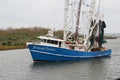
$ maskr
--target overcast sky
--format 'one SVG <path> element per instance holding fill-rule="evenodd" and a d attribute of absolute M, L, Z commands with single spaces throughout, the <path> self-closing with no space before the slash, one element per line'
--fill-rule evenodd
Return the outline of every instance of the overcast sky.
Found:
<path fill-rule="evenodd" d="M 51 26 L 56 28 L 61 29 L 63 28 L 63 24 L 64 4 L 64 0 L 0 0 L 0 29 L 3 29 L 11 27 L 14 28 L 27 27 L 38 26 L 47 27 Z M 105 20 L 107 25 L 106 32 L 107 33 L 120 33 L 120 0 L 104 0 L 104 6 Z"/>

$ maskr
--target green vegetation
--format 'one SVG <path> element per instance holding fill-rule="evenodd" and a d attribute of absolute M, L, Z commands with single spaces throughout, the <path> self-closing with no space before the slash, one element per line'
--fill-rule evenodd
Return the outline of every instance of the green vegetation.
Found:
<path fill-rule="evenodd" d="M 33 42 L 40 41 L 36 38 L 39 36 L 47 34 L 50 29 L 46 28 L 38 27 L 34 27 L 32 28 L 25 28 L 15 29 L 11 28 L 4 30 L 0 29 L 0 50 L 16 49 L 19 49 L 26 48 L 26 42 Z M 55 31 L 54 34 L 55 37 L 61 39 L 63 38 L 63 31 L 61 30 L 57 31 Z M 115 39 L 116 37 L 109 36 L 105 36 L 106 39 Z M 78 36 L 81 37 L 83 37 L 83 35 Z"/>
<path fill-rule="evenodd" d="M 25 48 L 26 46 L 25 47 L 26 42 L 33 42 L 38 41 L 37 37 L 43 35 L 47 34 L 47 33 L 49 29 L 40 27 L 34 27 L 32 28 L 24 28 L 16 29 L 10 28 L 6 30 L 2 30 L 1 28 L 0 33 L 0 50 L 4 50 L 13 49 Z M 56 37 L 61 38 L 62 38 L 63 34 L 63 31 L 55 31 L 54 34 Z"/>
<path fill-rule="evenodd" d="M 47 33 L 48 29 L 35 27 L 33 28 L 26 28 L 14 29 L 10 28 L 6 30 L 0 30 L 0 45 L 7 46 L 5 45 L 9 46 L 13 45 L 17 46 L 15 45 L 21 45 L 26 44 L 24 43 L 28 41 L 32 41 L 36 40 L 36 36 L 43 35 Z"/>
<path fill-rule="evenodd" d="M 22 49 L 27 47 L 24 45 L 18 45 L 16 46 L 0 46 L 0 50 L 5 50 L 18 49 Z"/>
<path fill-rule="evenodd" d="M 105 36 L 105 39 L 117 39 L 117 37 L 109 36 Z"/>

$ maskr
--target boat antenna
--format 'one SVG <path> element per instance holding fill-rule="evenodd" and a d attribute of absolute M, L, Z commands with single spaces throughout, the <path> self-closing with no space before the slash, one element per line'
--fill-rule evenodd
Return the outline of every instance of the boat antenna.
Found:
<path fill-rule="evenodd" d="M 80 23 L 80 12 L 81 8 L 82 0 L 80 0 L 78 5 L 77 16 L 76 27 L 75 36 L 75 40 L 77 40 L 79 27 Z"/>

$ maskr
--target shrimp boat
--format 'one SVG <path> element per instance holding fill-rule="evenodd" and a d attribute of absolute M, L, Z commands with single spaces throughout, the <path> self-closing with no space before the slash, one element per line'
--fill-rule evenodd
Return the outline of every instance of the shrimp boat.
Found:
<path fill-rule="evenodd" d="M 107 48 L 102 45 L 104 41 L 104 28 L 106 28 L 106 25 L 104 19 L 103 13 L 99 12 L 101 11 L 101 0 L 65 0 L 64 17 L 64 25 L 63 30 L 64 34 L 63 35 L 63 39 L 59 39 L 54 37 L 53 32 L 53 30 L 49 31 L 47 35 L 43 36 L 39 36 L 40 42 L 36 42 L 28 44 L 28 47 L 30 51 L 33 61 L 64 61 L 77 60 L 93 58 L 100 57 L 106 57 L 111 55 L 112 51 L 112 50 Z"/>

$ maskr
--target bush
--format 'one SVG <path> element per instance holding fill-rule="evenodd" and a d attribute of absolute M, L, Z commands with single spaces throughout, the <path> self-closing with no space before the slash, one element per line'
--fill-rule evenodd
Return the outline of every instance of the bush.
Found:
<path fill-rule="evenodd" d="M 7 44 L 4 42 L 2 42 L 2 45 L 5 46 Z"/>
<path fill-rule="evenodd" d="M 8 46 L 11 46 L 11 42 L 9 40 L 8 42 Z"/>

